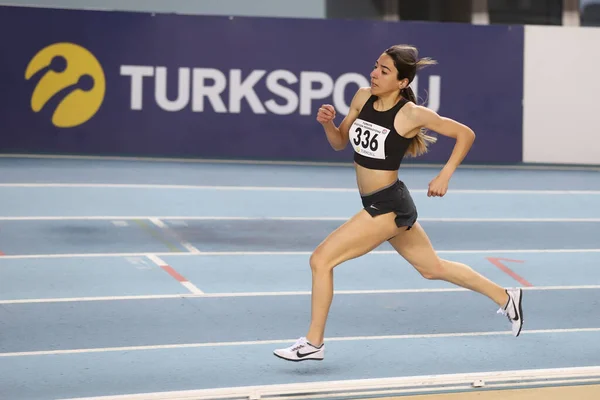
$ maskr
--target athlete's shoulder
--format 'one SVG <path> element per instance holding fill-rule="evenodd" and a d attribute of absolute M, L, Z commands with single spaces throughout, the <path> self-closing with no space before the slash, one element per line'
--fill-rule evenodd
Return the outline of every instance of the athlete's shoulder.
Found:
<path fill-rule="evenodd" d="M 410 119 L 419 123 L 424 123 L 428 121 L 437 116 L 437 114 L 425 106 L 419 105 L 409 101 L 402 107 L 401 111 Z"/>
<path fill-rule="evenodd" d="M 371 88 L 369 87 L 360 87 L 357 91 L 355 95 L 355 97 L 360 98 L 360 99 L 365 101 L 369 99 L 372 95 Z"/>
<path fill-rule="evenodd" d="M 355 94 L 352 100 L 352 102 L 351 107 L 357 110 L 360 111 L 372 95 L 370 87 L 360 87 Z"/>
<path fill-rule="evenodd" d="M 367 94 L 369 97 L 371 94 L 371 87 L 367 86 L 363 86 L 365 87 L 359 87 L 357 91 L 357 93 Z"/>

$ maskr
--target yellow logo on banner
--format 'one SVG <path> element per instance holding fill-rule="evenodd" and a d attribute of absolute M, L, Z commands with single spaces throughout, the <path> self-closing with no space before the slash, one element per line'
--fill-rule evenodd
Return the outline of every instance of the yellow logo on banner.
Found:
<path fill-rule="evenodd" d="M 24 77 L 29 80 L 37 74 L 41 75 L 31 97 L 31 107 L 34 112 L 39 112 L 56 95 L 60 100 L 52 115 L 52 122 L 55 126 L 63 128 L 75 127 L 84 123 L 94 116 L 99 109 L 104 99 L 106 87 L 106 81 L 103 69 L 96 57 L 86 49 L 73 43 L 57 43 L 46 47 L 37 53 L 28 64 Z"/>

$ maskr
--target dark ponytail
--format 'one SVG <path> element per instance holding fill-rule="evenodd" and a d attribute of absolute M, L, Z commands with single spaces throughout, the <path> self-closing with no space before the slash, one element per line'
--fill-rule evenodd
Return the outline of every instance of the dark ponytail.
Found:
<path fill-rule="evenodd" d="M 428 144 L 437 142 L 437 138 L 430 136 L 426 134 L 427 130 L 424 128 L 420 128 L 416 136 L 413 137 L 411 142 L 406 152 L 407 156 L 416 157 L 426 153 L 428 149 Z M 416 97 L 411 87 L 407 87 L 401 91 L 402 95 L 408 100 L 416 104 L 417 104 Z"/>
<path fill-rule="evenodd" d="M 398 71 L 397 80 L 408 79 L 409 85 L 416 75 L 417 71 L 429 65 L 438 64 L 435 60 L 427 57 L 419 59 L 418 55 L 418 51 L 414 46 L 402 45 L 396 45 L 387 49 L 385 53 L 393 59 L 395 66 Z M 408 156 L 416 157 L 427 152 L 429 143 L 435 143 L 437 139 L 426 134 L 426 128 L 420 128 L 419 132 L 412 140 L 406 152 Z M 418 102 L 414 91 L 408 86 L 401 90 L 401 95 L 411 102 L 418 105 Z"/>

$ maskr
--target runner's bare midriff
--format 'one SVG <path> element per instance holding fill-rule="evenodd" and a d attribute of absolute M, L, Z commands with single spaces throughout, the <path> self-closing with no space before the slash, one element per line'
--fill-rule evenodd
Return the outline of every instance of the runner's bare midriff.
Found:
<path fill-rule="evenodd" d="M 355 163 L 356 176 L 358 188 L 361 195 L 368 195 L 392 184 L 398 179 L 398 171 L 394 170 L 390 171 L 382 170 L 374 170 L 365 168 Z"/>

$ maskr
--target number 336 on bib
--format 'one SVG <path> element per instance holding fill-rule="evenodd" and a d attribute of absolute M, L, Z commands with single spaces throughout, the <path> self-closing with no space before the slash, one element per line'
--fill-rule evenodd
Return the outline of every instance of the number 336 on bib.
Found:
<path fill-rule="evenodd" d="M 387 128 L 374 124 L 368 122 L 361 119 L 356 119 L 349 131 L 350 140 L 356 152 L 366 157 L 381 159 L 385 159 L 385 142 L 390 130 Z"/>

